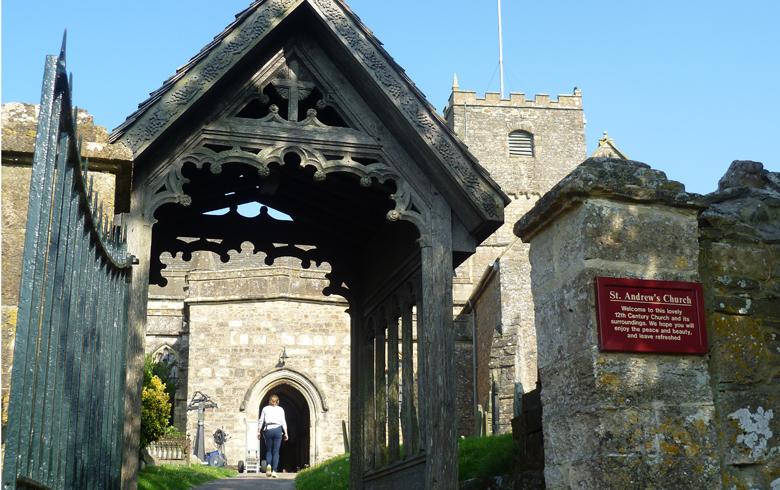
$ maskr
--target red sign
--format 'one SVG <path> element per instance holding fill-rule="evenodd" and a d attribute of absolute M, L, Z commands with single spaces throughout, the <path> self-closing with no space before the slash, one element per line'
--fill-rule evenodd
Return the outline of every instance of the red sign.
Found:
<path fill-rule="evenodd" d="M 644 352 L 664 353 L 705 354 L 707 350 L 706 325 L 704 315 L 702 287 L 701 283 L 596 277 L 596 284 L 599 336 L 599 347 L 603 351 Z"/>

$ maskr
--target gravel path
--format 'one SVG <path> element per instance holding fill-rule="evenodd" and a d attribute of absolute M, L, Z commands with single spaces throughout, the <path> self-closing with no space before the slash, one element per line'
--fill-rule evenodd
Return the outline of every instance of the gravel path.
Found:
<path fill-rule="evenodd" d="M 296 475 L 293 473 L 280 473 L 277 479 L 268 478 L 263 474 L 259 475 L 252 473 L 244 473 L 237 477 L 218 480 L 202 485 L 193 488 L 193 490 L 295 490 L 294 479 Z"/>

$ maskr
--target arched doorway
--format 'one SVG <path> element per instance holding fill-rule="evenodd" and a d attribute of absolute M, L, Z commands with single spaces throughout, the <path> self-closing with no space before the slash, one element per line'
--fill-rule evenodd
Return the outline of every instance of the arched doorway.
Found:
<path fill-rule="evenodd" d="M 310 409 L 306 400 L 302 393 L 294 387 L 287 383 L 277 385 L 265 395 L 258 407 L 258 419 L 261 409 L 267 405 L 271 395 L 275 394 L 279 397 L 280 405 L 284 410 L 288 428 L 288 441 L 284 441 L 280 452 L 279 471 L 296 472 L 310 464 L 310 443 L 311 439 L 310 414 Z M 263 440 L 261 443 L 261 455 L 265 455 L 266 447 Z"/>

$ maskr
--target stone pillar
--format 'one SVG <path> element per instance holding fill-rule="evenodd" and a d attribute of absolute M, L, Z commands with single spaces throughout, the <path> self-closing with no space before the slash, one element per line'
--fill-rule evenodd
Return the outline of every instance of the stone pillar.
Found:
<path fill-rule="evenodd" d="M 759 162 L 735 161 L 719 183 L 719 190 L 706 196 L 708 207 L 699 216 L 701 249 L 700 270 L 706 285 L 710 373 L 715 399 L 724 488 L 780 488 L 780 383 L 778 379 L 780 366 L 780 174 L 767 172 Z"/>
<path fill-rule="evenodd" d="M 664 174 L 638 162 L 600 158 L 587 160 L 549 191 L 515 226 L 515 233 L 529 243 L 543 415 L 546 488 L 716 488 L 720 484 L 714 424 L 715 417 L 706 356 L 599 352 L 594 279 L 599 276 L 664 280 L 698 281 L 697 214 L 700 208 L 700 196 L 685 193 L 683 185 L 667 180 Z"/>

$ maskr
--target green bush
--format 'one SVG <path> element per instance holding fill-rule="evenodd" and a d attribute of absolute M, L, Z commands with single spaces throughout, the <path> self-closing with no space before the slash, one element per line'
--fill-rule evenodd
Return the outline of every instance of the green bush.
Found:
<path fill-rule="evenodd" d="M 141 410 L 140 448 L 144 448 L 150 443 L 157 440 L 165 433 L 168 423 L 171 406 L 163 382 L 156 375 L 151 375 L 147 384 L 145 375 L 144 380 L 144 384 L 142 393 Z"/>
<path fill-rule="evenodd" d="M 171 375 L 171 371 L 175 365 L 164 362 L 159 362 L 155 363 L 151 355 L 147 354 L 144 359 L 144 381 L 145 385 L 152 376 L 157 376 L 165 386 L 171 408 L 169 415 L 169 425 L 173 425 L 173 414 L 175 395 L 177 387 L 176 381 Z"/>
<path fill-rule="evenodd" d="M 139 472 L 138 477 L 138 490 L 184 490 L 217 479 L 236 476 L 237 472 L 231 469 L 197 465 L 188 466 L 180 465 L 163 465 L 159 466 L 149 466 Z"/>

